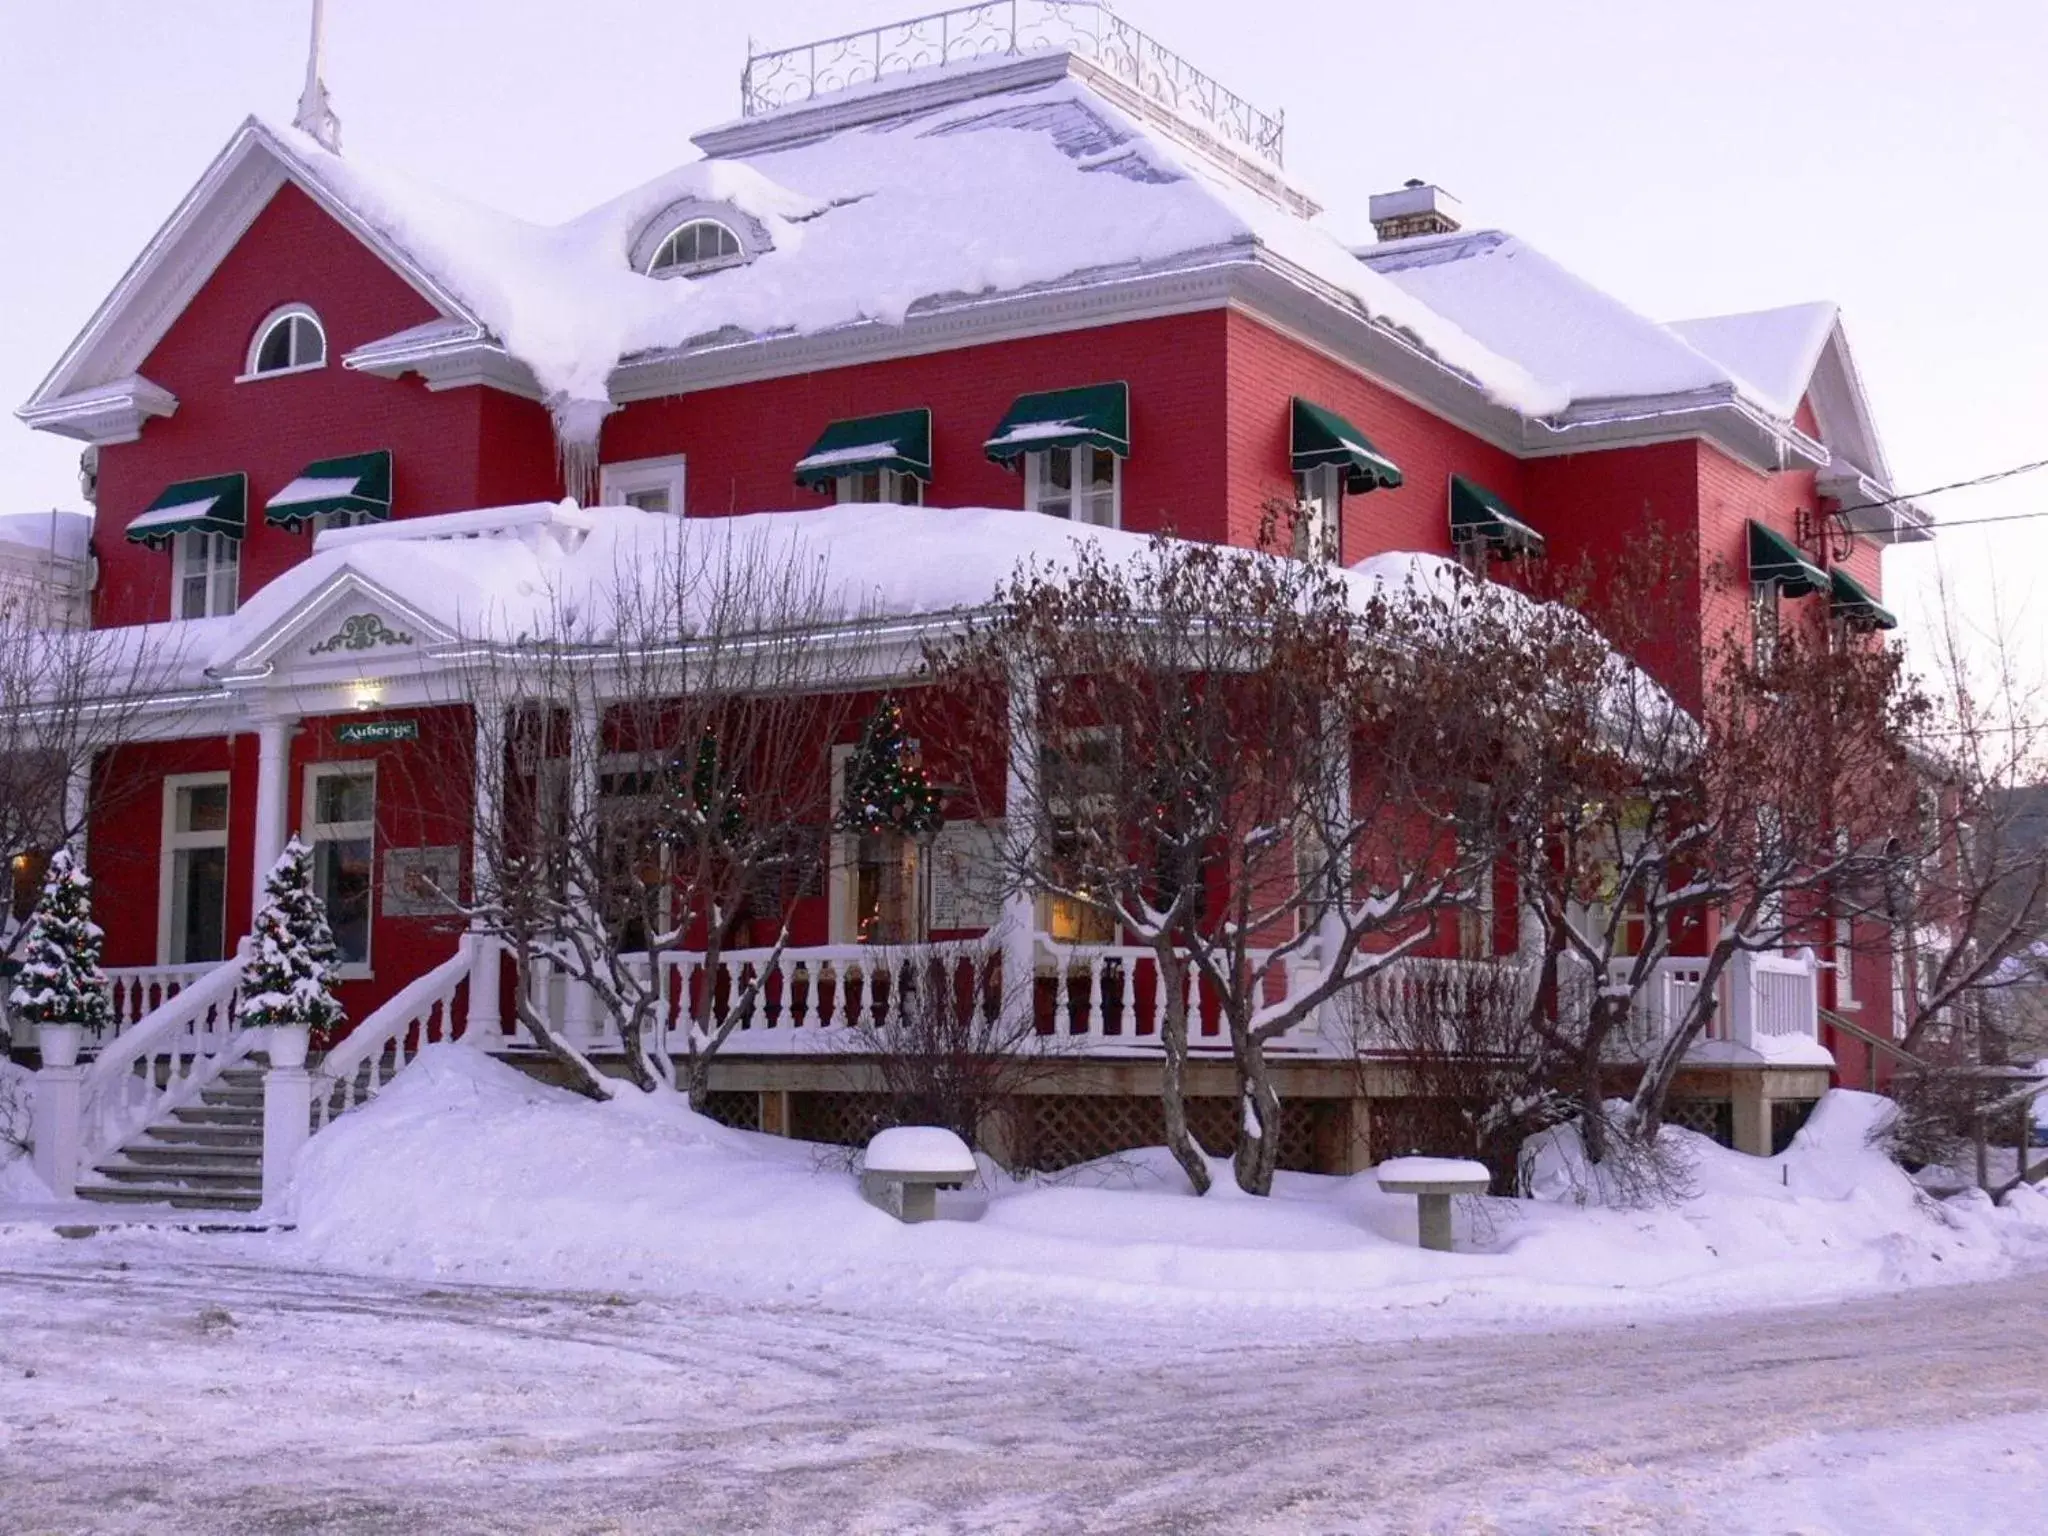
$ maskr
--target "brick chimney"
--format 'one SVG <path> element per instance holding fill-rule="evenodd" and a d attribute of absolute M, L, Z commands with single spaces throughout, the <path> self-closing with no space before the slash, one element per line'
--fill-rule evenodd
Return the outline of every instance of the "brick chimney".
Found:
<path fill-rule="evenodd" d="M 1370 217 L 1379 241 L 1392 241 L 1418 236 L 1454 233 L 1461 228 L 1463 211 L 1457 200 L 1439 187 L 1411 178 L 1397 191 L 1373 195 L 1370 199 Z"/>

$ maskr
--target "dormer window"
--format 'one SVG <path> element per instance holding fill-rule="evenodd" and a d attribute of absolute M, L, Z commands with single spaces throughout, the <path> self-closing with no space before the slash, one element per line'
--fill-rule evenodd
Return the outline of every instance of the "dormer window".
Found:
<path fill-rule="evenodd" d="M 293 304 L 276 311 L 259 326 L 248 356 L 245 378 L 263 377 L 322 368 L 326 360 L 326 340 L 323 327 L 316 314 L 308 306 Z"/>
<path fill-rule="evenodd" d="M 692 277 L 740 263 L 745 259 L 745 251 L 739 238 L 731 228 L 715 219 L 693 219 L 674 229 L 661 240 L 647 266 L 647 275 L 659 278 Z"/>

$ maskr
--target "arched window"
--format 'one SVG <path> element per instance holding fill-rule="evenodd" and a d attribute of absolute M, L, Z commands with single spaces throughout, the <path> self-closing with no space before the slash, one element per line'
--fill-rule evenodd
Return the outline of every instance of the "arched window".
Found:
<path fill-rule="evenodd" d="M 253 377 L 316 368 L 324 365 L 326 358 L 326 339 L 319 319 L 311 309 L 303 305 L 291 305 L 274 312 L 258 329 L 250 350 L 246 376 Z"/>
<path fill-rule="evenodd" d="M 658 277 L 691 276 L 736 263 L 744 258 L 744 249 L 737 235 L 723 223 L 709 219 L 693 219 L 672 231 L 658 245 L 648 265 L 648 275 Z"/>

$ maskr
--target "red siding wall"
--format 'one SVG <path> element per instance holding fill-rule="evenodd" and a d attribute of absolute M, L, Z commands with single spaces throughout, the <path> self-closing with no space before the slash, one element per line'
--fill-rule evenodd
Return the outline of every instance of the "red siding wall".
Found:
<path fill-rule="evenodd" d="M 602 449 L 605 462 L 687 454 L 686 510 L 699 516 L 825 505 L 825 498 L 795 488 L 792 469 L 830 421 L 924 406 L 932 411 L 934 476 L 926 501 L 935 506 L 1022 506 L 1022 477 L 987 460 L 982 446 L 1018 394 L 1120 380 L 1129 383 L 1132 448 L 1123 483 L 1124 526 L 1147 532 L 1169 527 L 1187 536 L 1216 538 L 1225 526 L 1224 315 L 1212 313 L 1131 323 L 844 368 L 635 403 L 606 419 Z"/>
<path fill-rule="evenodd" d="M 170 617 L 171 556 L 125 542 L 124 527 L 171 482 L 241 470 L 249 476 L 251 527 L 241 555 L 243 598 L 308 553 L 312 536 L 263 525 L 260 506 L 312 460 L 384 447 L 394 454 L 394 516 L 418 515 L 560 494 L 546 414 L 537 405 L 476 386 L 434 394 L 416 379 L 391 381 L 343 369 L 339 358 L 356 347 L 435 317 L 427 301 L 297 188 L 287 185 L 276 194 L 145 361 L 142 373 L 178 397 L 176 414 L 149 423 L 138 443 L 109 446 L 101 453 L 97 549 L 103 566 L 95 620 L 109 626 Z M 271 311 L 288 302 L 305 302 L 319 314 L 328 335 L 328 364 L 319 370 L 238 384 L 256 328 Z"/>
<path fill-rule="evenodd" d="M 1290 466 L 1290 399 L 1298 394 L 1347 418 L 1404 471 L 1403 487 L 1346 498 L 1343 513 L 1343 561 L 1348 564 L 1391 549 L 1449 553 L 1448 513 L 1449 477 L 1454 471 L 1473 479 L 1515 505 L 1522 505 L 1523 467 L 1509 455 L 1455 427 L 1312 348 L 1234 311 L 1228 318 L 1229 542 L 1255 544 L 1266 503 L 1275 497 L 1290 501 L 1295 493 Z"/>

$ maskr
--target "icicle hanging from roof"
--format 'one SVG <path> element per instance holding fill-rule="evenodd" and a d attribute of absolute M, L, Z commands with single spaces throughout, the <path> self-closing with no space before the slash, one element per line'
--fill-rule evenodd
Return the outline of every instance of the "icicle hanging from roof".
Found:
<path fill-rule="evenodd" d="M 324 0 L 313 0 L 308 62 L 306 78 L 293 123 L 294 127 L 306 133 L 330 152 L 340 153 L 340 122 L 332 108 L 322 76 L 322 62 L 324 50 Z"/>

